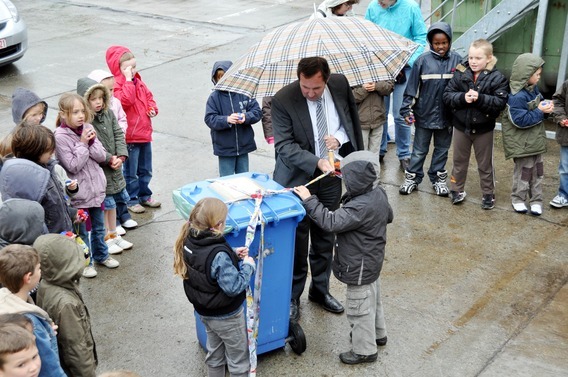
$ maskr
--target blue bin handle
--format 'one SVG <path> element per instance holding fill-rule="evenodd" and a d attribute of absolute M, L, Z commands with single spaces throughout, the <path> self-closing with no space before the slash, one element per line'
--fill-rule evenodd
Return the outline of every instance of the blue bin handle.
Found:
<path fill-rule="evenodd" d="M 226 222 L 226 227 L 229 227 L 229 231 L 231 231 L 235 236 L 238 235 L 239 231 L 240 231 L 238 223 L 230 215 L 230 209 L 233 204 L 233 202 L 229 202 L 231 203 L 227 203 L 228 211 Z"/>
<path fill-rule="evenodd" d="M 270 181 L 268 180 L 270 179 L 268 175 L 269 174 L 262 173 L 251 173 L 251 178 L 254 179 L 262 178 L 264 182 Z"/>

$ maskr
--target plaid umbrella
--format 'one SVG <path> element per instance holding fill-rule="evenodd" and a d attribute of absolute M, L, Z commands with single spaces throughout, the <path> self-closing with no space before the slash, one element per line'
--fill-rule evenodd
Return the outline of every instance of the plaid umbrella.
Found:
<path fill-rule="evenodd" d="M 352 86 L 365 83 L 386 80 L 393 80 L 408 61 L 418 45 L 402 36 L 382 28 L 370 21 L 354 17 L 328 17 L 311 19 L 278 28 L 268 34 L 258 43 L 252 46 L 246 54 L 237 60 L 219 81 L 214 89 L 240 93 L 252 98 L 274 95 L 279 89 L 297 79 L 296 71 L 299 60 L 306 57 L 320 56 L 326 58 L 332 72 L 344 74 Z"/>

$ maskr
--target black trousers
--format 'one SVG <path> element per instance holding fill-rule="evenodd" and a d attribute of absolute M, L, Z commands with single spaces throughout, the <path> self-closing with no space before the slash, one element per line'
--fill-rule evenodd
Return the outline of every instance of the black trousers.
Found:
<path fill-rule="evenodd" d="M 310 220 L 309 216 L 306 215 L 303 220 L 299 223 L 296 230 L 293 278 L 291 299 L 299 299 L 303 292 L 307 278 L 308 268 L 308 258 L 311 275 L 310 294 L 320 297 L 329 292 L 329 283 L 335 238 L 335 234 L 323 230 Z M 336 177 L 332 177 L 328 176 L 309 186 L 310 192 L 318 197 L 319 201 L 328 209 L 333 210 L 338 209 L 341 196 L 341 180 Z"/>

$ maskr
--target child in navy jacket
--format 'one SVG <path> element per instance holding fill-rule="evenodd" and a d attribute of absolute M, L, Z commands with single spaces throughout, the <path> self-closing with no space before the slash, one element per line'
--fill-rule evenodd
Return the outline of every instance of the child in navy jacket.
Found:
<path fill-rule="evenodd" d="M 262 111 L 257 101 L 241 94 L 215 90 L 210 95 L 206 103 L 205 122 L 210 129 L 214 153 L 219 159 L 219 175 L 223 176 L 246 172 L 249 170 L 249 163 L 248 154 L 256 149 L 252 125 L 261 119 Z M 229 61 L 216 61 L 212 70 L 212 82 L 216 84 L 233 63 Z"/>

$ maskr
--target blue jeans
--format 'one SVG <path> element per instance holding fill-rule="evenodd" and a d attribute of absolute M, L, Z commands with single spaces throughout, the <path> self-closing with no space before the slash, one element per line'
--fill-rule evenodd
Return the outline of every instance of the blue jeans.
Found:
<path fill-rule="evenodd" d="M 105 209 L 116 209 L 116 219 L 117 225 L 119 225 L 127 220 L 131 219 L 127 206 L 129 202 L 130 198 L 126 189 L 124 189 L 120 192 L 115 194 L 107 194 L 104 201 Z"/>
<path fill-rule="evenodd" d="M 568 200 L 568 146 L 560 146 L 560 161 L 558 170 L 559 172 L 559 189 L 558 194 L 562 196 Z"/>
<path fill-rule="evenodd" d="M 444 171 L 448 156 L 452 136 L 451 129 L 428 129 L 420 127 L 415 127 L 415 131 L 412 155 L 409 164 L 408 171 L 416 174 L 415 182 L 421 183 L 424 176 L 423 166 L 429 151 L 430 144 L 432 137 L 434 140 L 434 148 L 431 159 L 430 167 L 428 171 L 428 175 L 432 183 L 437 182 L 437 171 Z"/>
<path fill-rule="evenodd" d="M 227 157 L 219 156 L 219 171 L 220 177 L 231 175 L 235 174 L 248 172 L 249 168 L 249 159 L 248 153 L 243 155 Z"/>
<path fill-rule="evenodd" d="M 385 96 L 385 106 L 387 119 L 384 124 L 383 135 L 381 144 L 380 155 L 385 155 L 387 151 L 388 118 L 391 96 L 393 101 L 393 116 L 395 124 L 395 133 L 396 153 L 399 160 L 410 158 L 411 154 L 410 150 L 411 134 L 411 127 L 406 124 L 403 117 L 400 115 L 400 111 L 406 86 L 406 81 L 401 84 L 395 84 L 393 93 L 389 96 Z M 409 77 L 411 69 L 412 68 L 408 67 L 403 69 L 407 78 Z"/>
<path fill-rule="evenodd" d="M 149 187 L 149 184 L 152 177 L 152 157 L 151 142 L 146 143 L 131 143 L 127 145 L 129 156 L 124 165 L 124 176 L 127 185 L 126 188 L 130 198 L 129 205 L 131 206 L 150 199 L 152 192 Z"/>
<path fill-rule="evenodd" d="M 99 262 L 104 262 L 109 257 L 108 248 L 104 239 L 106 234 L 106 231 L 104 221 L 104 211 L 99 207 L 90 207 L 92 208 L 87 208 L 91 222 L 91 236 L 90 238 L 85 226 L 81 226 L 79 229 L 80 234 L 78 234 L 88 247 L 91 255 L 91 265 L 93 264 L 93 260 Z"/>

